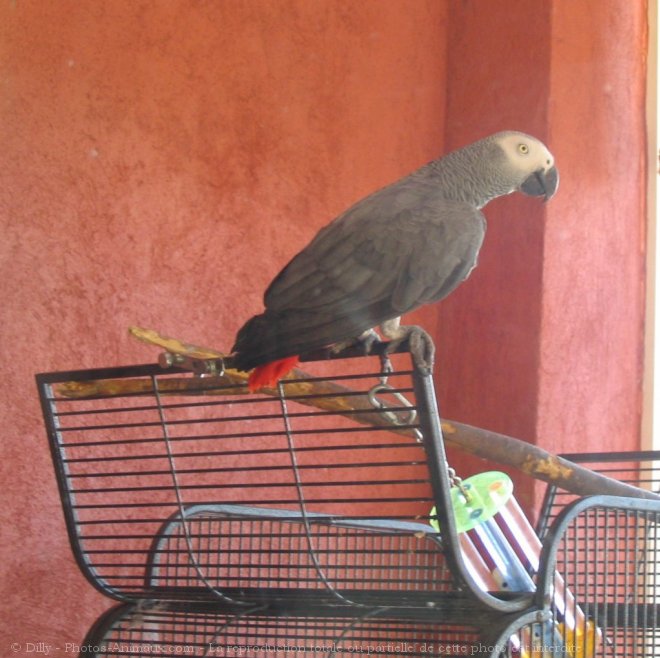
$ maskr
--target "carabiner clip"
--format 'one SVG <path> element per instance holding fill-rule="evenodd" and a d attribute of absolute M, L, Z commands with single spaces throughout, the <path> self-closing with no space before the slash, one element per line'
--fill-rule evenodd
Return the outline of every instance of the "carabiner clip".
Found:
<path fill-rule="evenodd" d="M 381 416 L 388 422 L 393 425 L 398 426 L 413 424 L 417 416 L 417 411 L 407 398 L 387 384 L 387 375 L 384 375 L 380 383 L 373 386 L 369 391 L 367 396 L 370 403 L 374 408 L 381 410 Z M 397 412 L 389 411 L 387 405 L 376 396 L 380 393 L 388 393 L 404 406 L 408 408 L 405 416 L 401 416 L 402 412 Z M 421 431 L 415 427 L 413 431 L 417 441 L 421 442 L 423 438 Z"/>

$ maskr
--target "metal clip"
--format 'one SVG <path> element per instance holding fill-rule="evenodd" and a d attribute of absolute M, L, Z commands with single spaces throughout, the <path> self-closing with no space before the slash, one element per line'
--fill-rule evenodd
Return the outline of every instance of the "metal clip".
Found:
<path fill-rule="evenodd" d="M 382 410 L 380 415 L 386 420 L 393 425 L 399 426 L 413 424 L 417 416 L 417 411 L 409 401 L 400 393 L 387 384 L 387 374 L 381 378 L 381 383 L 377 384 L 370 389 L 367 395 L 369 402 L 374 408 Z M 409 410 L 402 415 L 405 412 L 397 412 L 389 411 L 387 405 L 376 396 L 380 393 L 388 393 Z M 413 428 L 413 432 L 417 441 L 421 442 L 423 438 L 421 431 L 417 428 Z"/>

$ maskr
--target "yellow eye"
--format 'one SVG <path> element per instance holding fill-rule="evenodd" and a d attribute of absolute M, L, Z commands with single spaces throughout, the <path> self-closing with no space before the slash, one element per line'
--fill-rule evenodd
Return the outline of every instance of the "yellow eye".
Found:
<path fill-rule="evenodd" d="M 529 147 L 526 143 L 522 143 L 518 145 L 518 152 L 524 155 L 528 153 L 529 151 Z"/>

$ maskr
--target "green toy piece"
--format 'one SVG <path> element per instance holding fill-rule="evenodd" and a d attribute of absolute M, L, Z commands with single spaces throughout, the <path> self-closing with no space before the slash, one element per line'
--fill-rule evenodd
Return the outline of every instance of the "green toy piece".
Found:
<path fill-rule="evenodd" d="M 460 487 L 452 487 L 451 492 L 452 504 L 457 531 L 458 533 L 466 532 L 496 515 L 499 511 L 510 499 L 513 493 L 513 483 L 507 474 L 497 471 L 491 471 L 474 475 L 463 480 Z M 439 525 L 436 517 L 436 508 L 432 507 L 430 524 L 439 532 Z"/>

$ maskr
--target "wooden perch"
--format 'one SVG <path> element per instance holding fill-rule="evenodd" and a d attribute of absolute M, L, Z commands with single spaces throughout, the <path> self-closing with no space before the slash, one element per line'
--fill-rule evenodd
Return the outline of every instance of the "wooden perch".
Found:
<path fill-rule="evenodd" d="M 499 464 L 512 467 L 532 477 L 555 485 L 577 495 L 591 495 L 602 494 L 653 499 L 660 499 L 657 494 L 615 480 L 554 455 L 536 446 L 509 436 L 449 420 L 443 420 L 441 424 L 446 445 Z M 287 378 L 297 380 L 286 387 L 290 396 L 310 396 L 298 402 L 324 410 L 348 415 L 358 423 L 386 427 L 397 433 L 412 435 L 411 430 L 398 428 L 387 421 L 383 415 L 373 413 L 373 407 L 367 396 L 333 382 L 315 381 L 304 371 L 296 369 Z M 246 386 L 247 373 L 228 368 L 222 375 L 204 378 L 174 377 L 163 380 L 158 386 L 162 394 L 172 393 L 199 392 L 200 388 L 216 389 L 221 385 L 223 394 L 247 394 Z M 86 397 L 102 394 L 149 392 L 151 388 L 148 380 L 99 381 L 90 382 L 69 382 L 57 385 L 55 393 L 69 397 Z M 159 347 L 171 354 L 194 359 L 222 359 L 224 355 L 216 350 L 183 343 L 175 339 L 164 337 L 152 330 L 133 327 L 128 331 L 136 338 L 150 345 Z M 262 393 L 277 395 L 276 389 L 263 388 Z"/>

